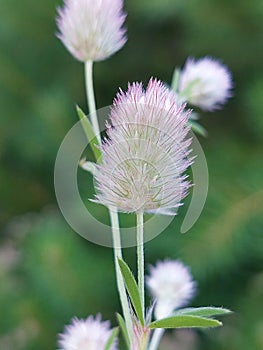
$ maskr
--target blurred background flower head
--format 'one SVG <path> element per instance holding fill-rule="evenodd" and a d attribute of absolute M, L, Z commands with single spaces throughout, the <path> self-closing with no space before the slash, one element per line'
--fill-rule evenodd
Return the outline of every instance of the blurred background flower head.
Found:
<path fill-rule="evenodd" d="M 190 302 L 194 295 L 196 290 L 196 283 L 193 278 L 188 267 L 180 261 L 165 259 L 167 260 L 157 262 L 155 266 L 150 266 L 150 274 L 147 276 L 146 281 L 151 295 L 156 304 L 154 310 L 156 319 L 159 319 L 171 316 L 174 310 L 185 306 Z"/>
<path fill-rule="evenodd" d="M 180 74 L 179 83 L 179 92 L 185 100 L 194 106 L 197 106 L 206 111 L 212 111 L 219 108 L 222 108 L 222 106 L 232 94 L 231 92 L 232 86 L 232 77 L 227 67 L 217 60 L 209 57 L 205 57 L 197 60 L 189 57 L 186 63 Z"/>
<path fill-rule="evenodd" d="M 99 61 L 107 58 L 119 50 L 126 42 L 125 30 L 123 24 L 126 16 L 123 12 L 123 0 L 106 0 L 102 1 L 84 0 L 64 0 L 64 6 L 58 9 L 57 23 L 59 30 L 58 36 L 69 51 L 74 57 L 81 61 Z"/>
<path fill-rule="evenodd" d="M 101 316 L 97 315 L 96 317 L 90 316 L 86 319 L 81 319 L 73 318 L 71 324 L 65 327 L 64 333 L 59 335 L 59 350 L 93 350 L 104 349 L 111 335 L 110 323 L 107 321 L 101 321 Z M 117 345 L 116 340 L 108 350 L 117 350 Z"/>

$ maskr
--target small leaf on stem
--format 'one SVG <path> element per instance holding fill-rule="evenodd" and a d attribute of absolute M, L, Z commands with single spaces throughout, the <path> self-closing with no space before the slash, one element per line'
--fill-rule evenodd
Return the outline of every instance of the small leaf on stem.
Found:
<path fill-rule="evenodd" d="M 174 316 L 181 315 L 188 315 L 204 317 L 210 317 L 218 315 L 222 315 L 232 313 L 232 311 L 224 308 L 216 307 L 199 307 L 197 308 L 187 308 L 181 309 L 173 313 Z"/>
<path fill-rule="evenodd" d="M 174 316 L 155 321 L 151 323 L 150 322 L 149 328 L 198 328 L 215 327 L 220 326 L 223 324 L 217 320 L 202 317 L 189 315 L 176 315 L 178 316 Z"/>
<path fill-rule="evenodd" d="M 93 130 L 93 128 L 88 118 L 78 105 L 76 107 L 77 113 L 82 124 L 83 128 L 84 131 L 90 144 L 92 150 L 96 159 L 97 160 L 101 158 L 101 152 L 99 148 L 98 149 L 99 143 L 99 142 Z"/>
<path fill-rule="evenodd" d="M 171 86 L 174 91 L 177 92 L 178 90 L 180 75 L 181 72 L 179 68 L 175 68 L 172 79 Z"/>
<path fill-rule="evenodd" d="M 97 170 L 96 168 L 96 164 L 92 162 L 88 161 L 85 160 L 87 159 L 81 159 L 79 163 L 80 167 L 84 170 L 90 172 L 93 176 L 95 175 Z"/>
<path fill-rule="evenodd" d="M 197 122 L 192 120 L 189 120 L 189 124 L 190 124 L 193 131 L 194 132 L 201 135 L 201 136 L 206 137 L 207 137 L 207 133 L 208 134 L 206 129 L 201 125 Z"/>
<path fill-rule="evenodd" d="M 139 289 L 134 277 L 131 271 L 128 266 L 122 259 L 118 259 L 118 261 L 122 275 L 124 279 L 127 291 L 131 300 L 131 302 L 134 308 L 134 310 L 142 326 L 143 324 L 144 326 L 144 318 L 142 306 Z"/>
<path fill-rule="evenodd" d="M 117 319 L 120 327 L 123 334 L 124 339 L 127 347 L 127 350 L 129 350 L 130 346 L 129 335 L 128 336 L 127 326 L 126 328 L 125 322 L 122 316 L 118 313 L 117 314 Z"/>
<path fill-rule="evenodd" d="M 111 334 L 105 346 L 104 350 L 110 350 L 111 347 L 114 341 L 117 336 L 119 331 L 118 327 L 117 327 L 113 329 Z"/>

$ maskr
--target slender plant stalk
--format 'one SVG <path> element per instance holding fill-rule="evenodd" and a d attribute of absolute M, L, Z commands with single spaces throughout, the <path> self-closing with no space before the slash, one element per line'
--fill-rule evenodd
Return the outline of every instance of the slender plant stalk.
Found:
<path fill-rule="evenodd" d="M 130 342 L 132 342 L 132 336 L 133 332 L 131 315 L 129 309 L 129 304 L 124 282 L 120 269 L 118 262 L 118 258 L 122 258 L 122 254 L 118 213 L 115 208 L 109 208 L 109 212 L 111 221 L 114 249 L 114 256 L 117 286 L 119 294 L 124 317 L 130 339 Z M 93 62 L 88 60 L 85 64 L 85 82 L 87 99 L 89 110 L 91 122 L 94 130 L 93 130 L 98 139 L 100 145 L 101 144 L 101 140 L 99 127 L 94 93 L 93 74 Z"/>
<path fill-rule="evenodd" d="M 148 350 L 157 350 L 159 346 L 160 342 L 164 332 L 164 329 L 156 328 L 158 329 L 155 329 L 152 337 L 151 340 Z"/>
<path fill-rule="evenodd" d="M 145 301 L 144 280 L 144 242 L 143 221 L 143 213 L 138 211 L 137 216 L 137 256 L 138 276 L 138 283 L 140 294 L 143 311 L 145 310 Z"/>
<path fill-rule="evenodd" d="M 122 259 L 121 241 L 118 214 L 117 210 L 114 208 L 109 208 L 111 223 L 113 239 L 114 251 L 114 255 L 116 275 L 118 291 L 119 293 L 122 307 L 124 316 L 130 339 L 130 342 L 132 342 L 131 335 L 132 337 L 132 321 L 129 309 L 129 305 L 128 301 L 125 287 L 121 272 L 118 261 L 118 258 Z"/>
<path fill-rule="evenodd" d="M 93 125 L 93 130 L 98 139 L 99 143 L 101 143 L 101 139 L 99 125 L 97 115 L 95 97 L 94 93 L 93 74 L 93 61 L 86 61 L 85 64 L 85 81 L 86 91 L 89 109 L 89 111 L 92 127 Z"/>

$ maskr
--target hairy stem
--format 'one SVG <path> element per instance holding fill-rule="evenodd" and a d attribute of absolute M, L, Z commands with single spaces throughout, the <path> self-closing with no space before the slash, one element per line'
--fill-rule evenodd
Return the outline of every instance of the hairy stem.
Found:
<path fill-rule="evenodd" d="M 147 350 L 157 350 L 159 346 L 161 339 L 164 333 L 164 329 L 156 328 L 158 329 L 155 329 L 152 337 L 151 340 L 149 347 L 149 349 Z"/>
<path fill-rule="evenodd" d="M 131 315 L 129 309 L 129 304 L 123 279 L 118 262 L 118 258 L 122 258 L 122 254 L 119 223 L 118 214 L 116 209 L 112 207 L 109 210 L 112 228 L 114 256 L 117 285 L 124 317 L 130 339 L 130 342 L 132 342 L 132 336 L 133 332 Z M 101 140 L 99 127 L 94 93 L 93 74 L 93 62 L 88 60 L 85 64 L 85 83 L 87 99 L 89 110 L 90 117 L 94 132 L 97 137 L 100 145 L 101 144 Z"/>
<path fill-rule="evenodd" d="M 93 74 L 93 63 L 92 61 L 89 61 L 85 62 L 85 80 L 87 99 L 89 108 L 89 112 L 91 123 L 93 127 L 93 130 L 99 142 L 100 143 L 101 143 L 101 139 L 99 126 L 96 109 L 95 97 L 94 93 Z"/>
<path fill-rule="evenodd" d="M 138 211 L 137 216 L 137 256 L 138 276 L 138 283 L 140 294 L 143 311 L 145 310 L 145 301 L 144 280 L 144 242 L 143 221 L 143 213 Z"/>
<path fill-rule="evenodd" d="M 109 210 L 113 237 L 114 253 L 115 268 L 116 272 L 117 286 L 120 297 L 123 313 L 130 339 L 130 342 L 132 342 L 132 321 L 129 309 L 129 305 L 128 301 L 125 287 L 118 261 L 118 258 L 122 259 L 121 241 L 120 234 L 118 215 L 116 208 L 110 207 Z"/>

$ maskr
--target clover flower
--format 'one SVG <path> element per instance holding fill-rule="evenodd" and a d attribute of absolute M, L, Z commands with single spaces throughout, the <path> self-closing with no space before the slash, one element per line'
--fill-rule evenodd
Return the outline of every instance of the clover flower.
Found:
<path fill-rule="evenodd" d="M 125 18 L 123 11 L 123 0 L 64 0 L 64 7 L 58 9 L 57 23 L 59 30 L 58 36 L 69 51 L 75 58 L 84 62 L 89 61 L 99 61 L 107 58 L 119 50 L 126 43 L 125 30 L 122 28 Z"/>
<path fill-rule="evenodd" d="M 185 106 L 177 103 L 176 95 L 164 86 L 162 82 L 151 78 L 145 92 L 141 83 L 129 84 L 127 93 L 120 91 L 114 101 L 110 115 L 111 127 L 108 124 L 107 137 L 102 146 L 102 164 L 98 166 L 95 177 L 96 201 L 107 206 L 113 206 L 124 212 L 156 212 L 168 215 L 174 215 L 177 208 L 181 205 L 181 201 L 187 194 L 190 184 L 184 172 L 193 161 L 189 158 L 191 139 L 186 137 L 189 130 L 188 121 L 190 112 L 185 110 Z"/>
<path fill-rule="evenodd" d="M 150 275 L 146 278 L 146 282 L 152 296 L 156 300 L 155 311 L 155 317 L 158 319 L 170 316 L 174 310 L 188 304 L 188 303 L 195 293 L 196 285 L 195 281 L 193 281 L 189 268 L 184 265 L 181 261 L 175 260 L 164 260 L 157 263 L 155 267 L 153 266 L 150 267 Z"/>
<path fill-rule="evenodd" d="M 111 334 L 110 323 L 107 321 L 101 322 L 101 316 L 97 314 L 96 318 L 89 316 L 86 320 L 81 319 L 73 318 L 71 324 L 65 327 L 64 333 L 59 335 L 59 350 L 103 350 Z M 109 349 L 112 350 L 117 350 L 117 345 L 116 340 Z"/>
<path fill-rule="evenodd" d="M 179 94 L 188 102 L 193 105 L 197 106 L 206 111 L 212 111 L 221 107 L 231 95 L 232 81 L 231 75 L 226 66 L 225 66 L 217 60 L 205 56 L 204 58 L 197 60 L 190 58 L 187 61 L 181 73 L 179 83 Z"/>

